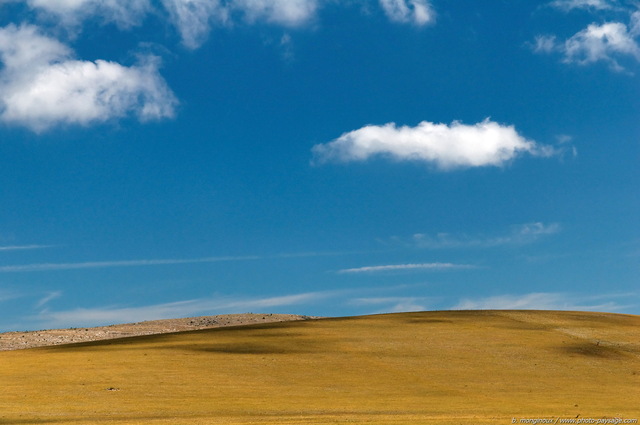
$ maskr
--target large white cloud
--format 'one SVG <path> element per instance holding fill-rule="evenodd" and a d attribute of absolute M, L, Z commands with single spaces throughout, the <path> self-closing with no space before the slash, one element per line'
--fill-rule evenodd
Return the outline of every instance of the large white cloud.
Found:
<path fill-rule="evenodd" d="M 432 22 L 435 18 L 435 13 L 428 0 L 379 0 L 381 6 L 387 15 L 392 21 L 406 23 L 413 23 L 419 25 L 424 25 Z"/>
<path fill-rule="evenodd" d="M 158 61 L 151 57 L 144 58 L 140 64 L 129 67 L 103 60 L 83 61 L 74 59 L 71 49 L 58 41 L 42 34 L 37 27 L 26 25 L 18 26 L 10 25 L 0 29 L 0 59 L 4 66 L 0 74 L 0 119 L 5 122 L 23 125 L 39 132 L 59 123 L 86 125 L 134 114 L 142 121 L 173 116 L 177 101 L 158 71 Z"/>
<path fill-rule="evenodd" d="M 519 135 L 513 126 L 506 126 L 486 119 L 474 125 L 467 125 L 457 122 L 447 125 L 423 121 L 415 127 L 403 126 L 399 127 L 392 123 L 380 126 L 370 125 L 344 134 L 330 143 L 313 146 L 314 159 L 316 163 L 364 161 L 375 156 L 389 157 L 396 160 L 422 161 L 432 164 L 441 169 L 488 166 L 500 166 L 520 155 L 525 153 L 537 156 L 550 156 L 555 153 L 551 147 L 540 145 Z"/>

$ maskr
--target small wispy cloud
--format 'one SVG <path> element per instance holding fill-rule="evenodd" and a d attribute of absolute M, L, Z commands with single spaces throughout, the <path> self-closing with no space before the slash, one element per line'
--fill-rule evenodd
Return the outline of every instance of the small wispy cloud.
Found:
<path fill-rule="evenodd" d="M 465 269 L 477 268 L 475 266 L 471 265 L 447 263 L 420 263 L 416 264 L 405 264 L 389 265 L 369 266 L 356 268 L 342 269 L 337 272 L 341 274 L 360 273 L 372 273 L 394 271 L 421 270 L 442 270 Z"/>
<path fill-rule="evenodd" d="M 52 291 L 54 292 L 50 292 L 39 300 L 38 301 L 35 306 L 36 309 L 39 309 L 43 307 L 51 301 L 62 296 L 62 291 Z"/>
<path fill-rule="evenodd" d="M 450 309 L 455 310 L 555 310 L 588 311 L 617 312 L 637 305 L 640 300 L 637 294 L 617 294 L 609 294 L 594 296 L 584 296 L 568 293 L 531 293 L 520 295 L 503 295 L 479 298 L 467 298 L 463 299 Z M 635 304 L 627 304 L 631 298 L 635 298 Z M 624 299 L 625 303 L 621 305 L 620 301 Z"/>
<path fill-rule="evenodd" d="M 136 260 L 110 261 L 81 262 L 79 263 L 46 263 L 19 265 L 0 266 L 0 272 L 30 272 L 45 271 L 64 270 L 85 269 L 102 268 L 125 267 L 137 267 L 163 265 L 210 263 L 229 261 L 235 261 L 254 260 L 262 258 L 258 256 L 238 256 L 236 257 L 215 257 L 188 259 L 158 259 Z"/>
<path fill-rule="evenodd" d="M 558 134 L 560 135 L 556 135 L 556 139 L 559 144 L 565 144 L 570 143 L 573 139 L 574 138 L 570 135 L 564 134 Z"/>
<path fill-rule="evenodd" d="M 0 289 L 0 302 L 2 302 L 22 297 L 24 295 L 15 291 L 4 289 Z"/>
<path fill-rule="evenodd" d="M 421 26 L 435 22 L 435 12 L 431 4 L 428 0 L 379 0 L 381 6 L 388 17 L 391 21 L 403 23 L 410 23 Z"/>
<path fill-rule="evenodd" d="M 534 42 L 532 46 L 533 51 L 537 53 L 550 53 L 558 49 L 557 39 L 555 35 L 537 35 Z"/>
<path fill-rule="evenodd" d="M 574 9 L 608 10 L 616 8 L 613 2 L 606 0 L 553 0 L 549 5 L 567 12 Z"/>
<path fill-rule="evenodd" d="M 7 251 L 26 250 L 30 250 L 45 249 L 55 247 L 54 245 L 10 245 L 8 246 L 0 246 L 0 251 Z"/>
<path fill-rule="evenodd" d="M 263 0 L 259 1 L 251 0 L 233 0 L 227 3 L 232 10 L 236 10 L 240 12 L 244 15 L 244 19 L 249 22 L 264 21 L 280 25 L 291 27 L 295 27 L 303 25 L 309 22 L 315 15 L 320 5 L 320 0 Z"/>
<path fill-rule="evenodd" d="M 33 0 L 26 0 L 26 4 L 38 14 L 44 21 L 53 19 L 68 29 L 78 30 L 84 20 L 96 17 L 106 23 L 115 23 L 120 29 L 128 29 L 142 24 L 144 18 L 151 14 L 158 16 L 166 15 L 171 25 L 175 27 L 181 36 L 184 45 L 189 48 L 198 48 L 206 39 L 211 29 L 211 23 L 223 26 L 229 25 L 238 17 L 248 23 L 262 21 L 290 27 L 299 26 L 309 21 L 314 16 L 319 4 L 319 0 L 160 0 L 159 2 L 147 0 L 75 0 L 71 1 Z M 16 2 L 20 0 L 4 0 Z"/>
<path fill-rule="evenodd" d="M 128 0 L 69 0 L 65 1 L 39 0 L 26 0 L 27 6 L 36 12 L 45 21 L 53 19 L 68 29 L 78 30 L 82 22 L 90 18 L 97 18 L 107 23 L 114 23 L 121 29 L 128 29 L 140 25 L 148 15 L 166 18 L 179 34 L 185 47 L 195 49 L 201 46 L 206 40 L 213 27 L 231 27 L 240 23 L 250 24 L 265 23 L 290 28 L 302 27 L 314 21 L 321 7 L 329 3 L 337 4 L 341 3 L 322 0 Z M 379 4 L 390 21 L 421 26 L 433 23 L 436 15 L 429 0 L 379 0 Z M 4 2 L 17 2 L 25 0 L 4 0 Z"/>
<path fill-rule="evenodd" d="M 26 0 L 27 5 L 41 14 L 52 16 L 67 26 L 78 26 L 83 20 L 93 16 L 98 16 L 106 22 L 112 22 L 122 28 L 128 28 L 140 24 L 145 15 L 152 10 L 150 0 L 74 0 L 70 1 L 34 0 Z M 4 0 L 7 1 L 19 1 L 17 0 Z"/>
<path fill-rule="evenodd" d="M 39 300 L 36 314 L 27 318 L 22 318 L 22 322 L 29 323 L 30 329 L 76 327 L 91 326 L 206 315 L 253 312 L 271 312 L 275 309 L 303 306 L 316 308 L 324 303 L 338 304 L 355 307 L 364 308 L 367 314 L 426 310 L 428 303 L 433 302 L 434 298 L 418 296 L 405 296 L 387 295 L 410 289 L 415 289 L 416 285 L 397 285 L 383 288 L 345 288 L 334 290 L 314 291 L 267 297 L 231 296 L 218 296 L 139 306 L 110 305 L 91 308 L 75 308 L 56 311 L 46 307 L 48 302 L 63 295 L 59 291 L 51 292 Z M 25 328 L 24 323 L 16 328 Z"/>
<path fill-rule="evenodd" d="M 351 300 L 349 304 L 361 307 L 372 307 L 377 309 L 372 313 L 390 313 L 401 312 L 422 311 L 427 310 L 427 303 L 430 299 L 426 297 L 408 297 L 382 297 L 358 298 Z"/>
<path fill-rule="evenodd" d="M 313 292 L 262 298 L 231 298 L 227 297 L 196 299 L 135 307 L 124 307 L 112 306 L 93 308 L 82 308 L 60 311 L 43 311 L 33 319 L 43 326 L 59 328 L 72 326 L 74 327 L 133 322 L 195 316 L 204 314 L 209 315 L 217 314 L 240 313 L 262 309 L 310 304 L 336 296 L 338 291 L 326 291 L 322 292 Z"/>
<path fill-rule="evenodd" d="M 192 49 L 199 47 L 206 39 L 213 25 L 222 26 L 231 26 L 235 23 L 242 22 L 249 24 L 264 22 L 288 28 L 299 28 L 307 25 L 316 19 L 319 9 L 330 2 L 319 0 L 228 0 L 224 2 L 217 0 L 162 0 L 163 7 L 168 11 L 173 24 L 181 35 L 185 46 Z M 380 5 L 387 17 L 393 22 L 406 23 L 422 26 L 435 22 L 435 12 L 428 0 L 379 0 Z"/>
<path fill-rule="evenodd" d="M 553 147 L 539 144 L 520 135 L 513 126 L 503 125 L 487 119 L 479 123 L 468 125 L 455 121 L 449 125 L 424 121 L 414 127 L 406 126 L 396 126 L 395 122 L 382 125 L 370 125 L 343 134 L 338 138 L 328 143 L 315 145 L 312 150 L 314 164 L 321 164 L 331 162 L 339 162 L 343 163 L 369 160 L 374 157 L 387 157 L 397 161 L 418 161 L 433 165 L 440 170 L 449 170 L 474 167 L 495 166 L 502 166 L 519 156 L 525 154 L 540 157 L 550 157 L 557 153 Z"/>
<path fill-rule="evenodd" d="M 295 58 L 292 38 L 290 34 L 286 33 L 280 38 L 280 40 L 278 44 L 281 51 L 282 57 L 287 61 L 291 61 Z"/>
<path fill-rule="evenodd" d="M 190 49 L 196 49 L 206 40 L 211 29 L 211 22 L 214 21 L 224 24 L 230 20 L 229 11 L 221 4 L 219 0 L 162 0 L 162 4 L 170 16 L 170 20 L 181 36 L 183 45 Z"/>
<path fill-rule="evenodd" d="M 561 229 L 560 223 L 552 223 L 532 222 L 519 225 L 512 226 L 509 232 L 502 235 L 492 236 L 440 233 L 433 235 L 422 233 L 417 233 L 412 236 L 411 244 L 423 248 L 437 249 L 448 248 L 481 248 L 496 247 L 508 245 L 522 245 L 535 242 L 544 237 L 559 233 Z"/>
<path fill-rule="evenodd" d="M 302 252 L 300 253 L 287 253 L 261 256 L 257 255 L 233 256 L 225 256 L 179 259 L 181 258 L 123 260 L 111 261 L 95 261 L 64 263 L 43 263 L 12 265 L 0 266 L 0 273 L 25 272 L 56 271 L 86 269 L 115 268 L 122 267 L 138 267 L 189 264 L 226 262 L 237 261 L 251 261 L 269 259 L 281 259 L 344 255 L 351 254 L 348 252 Z"/>

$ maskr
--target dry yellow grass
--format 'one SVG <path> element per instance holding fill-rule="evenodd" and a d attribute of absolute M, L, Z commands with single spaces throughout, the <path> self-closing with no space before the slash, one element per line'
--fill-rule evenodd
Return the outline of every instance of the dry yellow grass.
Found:
<path fill-rule="evenodd" d="M 304 321 L 196 331 L 0 353 L 0 424 L 331 424 L 354 423 L 381 424 L 511 424 L 513 418 L 614 418 L 640 418 L 640 316 L 563 312 L 486 312 L 427 312 Z"/>

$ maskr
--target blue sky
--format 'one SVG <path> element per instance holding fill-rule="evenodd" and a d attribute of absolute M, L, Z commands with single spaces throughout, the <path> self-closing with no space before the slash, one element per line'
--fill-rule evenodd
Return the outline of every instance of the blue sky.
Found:
<path fill-rule="evenodd" d="M 164 318 L 240 312 L 281 312 L 334 316 L 417 310 L 505 308 L 589 310 L 640 314 L 640 202 L 640 10 L 634 1 L 598 0 L 500 1 L 378 0 L 0 0 L 0 330 L 76 327 Z"/>

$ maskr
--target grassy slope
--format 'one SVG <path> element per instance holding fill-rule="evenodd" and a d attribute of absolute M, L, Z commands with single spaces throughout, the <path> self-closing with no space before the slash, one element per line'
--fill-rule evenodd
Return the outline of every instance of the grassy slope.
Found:
<path fill-rule="evenodd" d="M 357 423 L 510 424 L 511 418 L 570 417 L 615 417 L 640 418 L 640 316 L 560 312 L 425 312 L 294 322 L 208 330 L 0 353 L 0 424 L 66 423 L 73 424 L 140 424 Z"/>

